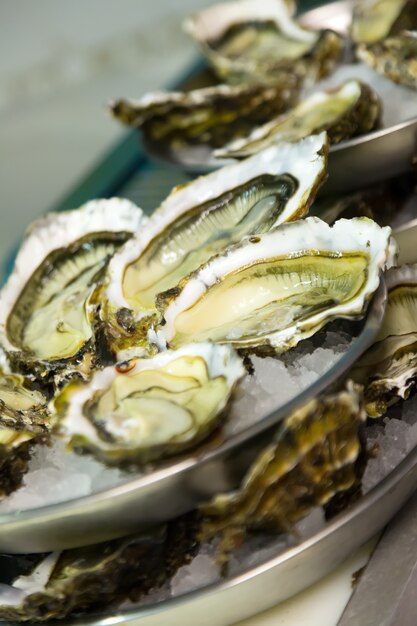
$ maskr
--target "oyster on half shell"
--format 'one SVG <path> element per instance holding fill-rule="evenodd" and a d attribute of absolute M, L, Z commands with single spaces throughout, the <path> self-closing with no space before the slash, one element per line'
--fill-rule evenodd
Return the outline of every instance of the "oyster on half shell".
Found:
<path fill-rule="evenodd" d="M 327 131 L 330 143 L 334 144 L 346 139 L 372 131 L 378 126 L 381 112 L 381 106 L 378 96 L 368 85 L 356 80 L 352 80 L 331 91 L 314 93 L 288 112 L 253 130 L 248 136 L 235 140 L 221 149 L 215 152 L 215 156 L 241 158 L 255 153 L 269 145 L 283 141 L 295 141 L 314 133 Z"/>
<path fill-rule="evenodd" d="M 357 0 L 354 10 L 351 28 L 351 36 L 354 42 L 358 44 L 372 45 L 383 40 L 389 36 L 404 30 L 413 29 L 417 27 L 417 0 Z"/>
<path fill-rule="evenodd" d="M 222 537 L 220 558 L 226 561 L 228 554 L 242 539 L 247 531 L 261 529 L 277 532 L 287 532 L 315 506 L 324 506 L 338 493 L 356 488 L 361 481 L 361 467 L 358 461 L 361 451 L 360 428 L 366 416 L 360 393 L 349 383 L 346 390 L 314 399 L 285 419 L 279 427 L 273 440 L 254 461 L 238 489 L 233 492 L 215 496 L 212 501 L 200 507 L 205 518 L 201 531 L 203 540 L 219 533 Z"/>
<path fill-rule="evenodd" d="M 297 78 L 295 76 L 284 85 L 235 85 L 219 85 L 187 92 L 161 92 L 151 93 L 138 100 L 119 100 L 110 105 L 113 115 L 123 123 L 136 128 L 141 128 L 147 141 L 160 145 L 168 146 L 175 150 L 188 145 L 206 145 L 214 147 L 221 147 L 233 138 L 246 136 L 253 128 L 267 121 L 286 110 L 295 103 L 299 89 Z"/>
<path fill-rule="evenodd" d="M 209 7 L 188 20 L 184 25 L 185 29 L 196 41 L 220 78 L 232 83 L 256 83 L 260 82 L 273 83 L 285 82 L 296 75 L 303 79 L 315 80 L 328 74 L 341 56 L 343 45 L 343 39 L 334 32 L 328 30 L 316 32 L 302 28 L 291 18 L 284 0 L 239 0 Z"/>
<path fill-rule="evenodd" d="M 163 316 L 156 333 L 158 343 L 176 348 L 190 341 L 208 340 L 229 344 L 241 349 L 262 353 L 273 352 L 281 353 L 295 346 L 300 340 L 310 337 L 327 323 L 336 318 L 358 318 L 364 315 L 369 300 L 379 285 L 380 273 L 391 260 L 390 227 L 382 228 L 368 218 L 341 219 L 331 227 L 319 219 L 311 217 L 281 226 L 268 233 L 254 237 L 245 238 L 241 243 L 228 248 L 224 254 L 213 258 L 195 272 L 186 277 L 174 288 L 158 296 L 157 304 Z"/>
<path fill-rule="evenodd" d="M 104 607 L 118 605 L 127 600 L 137 601 L 151 589 L 159 587 L 185 563 L 195 549 L 195 525 L 192 519 L 185 517 L 170 523 L 139 532 L 131 536 L 86 547 L 39 555 L 25 555 L 13 556 L 13 569 L 18 570 L 13 578 L 4 580 L 10 559 L 9 555 L 0 555 L 0 620 L 19 622 L 42 622 L 64 618 L 82 613 L 100 611 Z"/>
<path fill-rule="evenodd" d="M 384 415 L 390 405 L 401 399 L 406 399 L 415 387 L 417 380 L 417 265 L 399 267 L 390 269 L 386 275 L 386 281 L 388 292 L 388 303 L 382 327 L 374 345 L 368 350 L 355 367 L 351 374 L 354 379 L 365 385 L 365 396 L 367 413 L 372 417 L 379 417 Z"/>
<path fill-rule="evenodd" d="M 388 38 L 371 46 L 362 45 L 358 46 L 357 52 L 357 56 L 380 74 L 385 76 L 394 82 L 404 85 L 413 89 L 417 89 L 417 30 L 412 31 L 406 31 L 394 36 Z M 416 6 L 416 22 L 415 26 L 417 29 L 417 3 Z"/>
<path fill-rule="evenodd" d="M 230 347 L 205 343 L 186 346 L 177 351 L 165 351 L 152 358 L 144 359 L 132 359 L 95 373 L 89 383 L 74 382 L 69 384 L 53 402 L 57 431 L 68 443 L 72 449 L 91 452 L 96 456 L 109 463 L 144 463 L 181 452 L 194 446 L 208 436 L 219 424 L 237 383 L 245 375 L 245 369 L 239 356 Z"/>
<path fill-rule="evenodd" d="M 35 222 L 29 231 L 16 259 L 14 269 L 7 283 L 0 293 L 0 341 L 13 367 L 25 372 L 36 373 L 47 378 L 52 372 L 69 367 L 89 367 L 89 355 L 92 351 L 94 342 L 93 315 L 94 305 L 92 300 L 95 289 L 110 258 L 118 247 L 132 235 L 144 221 L 143 212 L 127 200 L 113 199 L 89 202 L 78 210 L 61 213 L 51 213 Z"/>
<path fill-rule="evenodd" d="M 28 468 L 28 464 L 31 448 L 36 444 L 44 443 L 48 440 L 49 424 L 49 415 L 47 409 L 47 398 L 43 393 L 35 388 L 32 382 L 20 375 L 0 373 L 0 498 L 10 493 L 20 486 L 22 479 Z"/>
<path fill-rule="evenodd" d="M 271 147 L 247 160 L 227 166 L 185 185 L 175 188 L 151 217 L 145 227 L 112 258 L 108 267 L 100 314 L 107 330 L 114 351 L 128 347 L 132 341 L 144 336 L 149 325 L 149 317 L 156 314 L 155 299 L 158 293 L 175 286 L 182 277 L 195 270 L 213 255 L 220 253 L 229 245 L 248 235 L 256 236 L 284 222 L 298 219 L 306 213 L 326 176 L 328 145 L 326 133 L 304 139 L 297 144 L 283 144 Z"/>

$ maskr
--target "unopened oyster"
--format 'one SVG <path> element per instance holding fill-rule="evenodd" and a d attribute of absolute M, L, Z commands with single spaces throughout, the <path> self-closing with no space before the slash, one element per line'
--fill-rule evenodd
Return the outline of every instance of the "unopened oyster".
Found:
<path fill-rule="evenodd" d="M 337 221 L 332 228 L 318 218 L 308 218 L 280 226 L 267 234 L 247 238 L 221 255 L 213 258 L 195 272 L 186 277 L 174 288 L 158 296 L 157 304 L 164 318 L 157 330 L 158 341 L 175 348 L 191 341 L 209 340 L 233 345 L 237 348 L 259 352 L 283 352 L 295 346 L 300 340 L 310 337 L 327 323 L 337 317 L 356 318 L 363 316 L 369 300 L 379 285 L 380 275 L 390 257 L 390 227 L 381 228 L 374 222 L 365 218 Z"/>
<path fill-rule="evenodd" d="M 246 374 L 241 360 L 232 348 L 205 343 L 186 346 L 178 351 L 166 351 L 150 359 L 133 359 L 95 373 L 89 383 L 71 382 L 54 401 L 58 431 L 73 449 L 90 451 L 108 463 L 145 463 L 161 457 L 173 455 L 194 446 L 206 437 L 218 426 L 236 384 Z"/>
<path fill-rule="evenodd" d="M 220 78 L 232 83 L 285 82 L 295 75 L 312 80 L 325 76 L 330 72 L 341 55 L 343 44 L 342 38 L 334 32 L 328 30 L 316 32 L 302 28 L 292 19 L 284 0 L 239 0 L 211 6 L 185 22 L 185 29 L 196 41 Z"/>
<path fill-rule="evenodd" d="M 111 337 L 110 342 L 115 351 L 144 335 L 149 325 L 148 317 L 156 314 L 155 298 L 158 293 L 175 286 L 182 277 L 195 270 L 213 255 L 221 252 L 229 245 L 248 235 L 256 236 L 284 222 L 300 218 L 307 212 L 326 175 L 328 147 L 327 138 L 324 134 L 309 137 L 296 144 L 273 146 L 245 161 L 228 166 L 176 188 L 153 214 L 144 228 L 116 254 L 109 263 L 105 288 L 102 295 L 101 316 Z"/>
<path fill-rule="evenodd" d="M 139 100 L 118 100 L 110 106 L 114 116 L 127 125 L 142 129 L 147 140 L 176 149 L 189 145 L 203 144 L 219 148 L 234 138 L 246 136 L 253 128 L 267 121 L 286 110 L 295 103 L 299 91 L 295 75 L 286 85 L 261 85 L 237 86 L 221 85 L 200 89 L 185 93 L 177 92 L 160 92 L 148 94 Z"/>
<path fill-rule="evenodd" d="M 49 214 L 37 221 L 30 229 L 17 257 L 12 275 L 0 293 L 0 341 L 13 367 L 25 372 L 34 372 L 46 377 L 52 372 L 69 366 L 88 370 L 94 336 L 92 321 L 94 307 L 92 298 L 96 285 L 115 250 L 129 238 L 145 220 L 140 208 L 125 200 L 113 199 L 89 202 L 80 209 L 63 213 Z"/>
<path fill-rule="evenodd" d="M 240 158 L 253 154 L 269 145 L 283 141 L 295 141 L 314 133 L 327 131 L 330 143 L 338 143 L 346 139 L 372 131 L 379 123 L 381 108 L 379 99 L 375 92 L 367 85 L 357 80 L 350 80 L 335 90 L 315 93 L 307 98 L 290 111 L 253 130 L 248 136 L 234 141 L 215 152 L 215 156 Z"/>
<path fill-rule="evenodd" d="M 193 521 L 186 517 L 162 526 L 155 527 L 132 536 L 87 547 L 40 555 L 13 556 L 13 570 L 20 566 L 20 572 L 7 579 L 7 569 L 11 560 L 8 555 L 0 555 L 0 620 L 37 623 L 65 617 L 82 612 L 101 610 L 109 605 L 117 605 L 126 600 L 137 601 L 152 588 L 159 586 L 190 558 L 195 546 L 195 533 Z"/>
<path fill-rule="evenodd" d="M 389 406 L 400 399 L 406 399 L 415 387 L 417 379 L 417 265 L 389 269 L 386 275 L 386 280 L 388 291 L 388 303 L 382 327 L 374 345 L 366 352 L 352 372 L 352 376 L 359 382 L 365 385 L 365 396 L 367 413 L 372 417 L 379 417 L 385 414 Z"/>
<path fill-rule="evenodd" d="M 0 373 L 0 498 L 10 493 L 20 486 L 22 479 L 28 468 L 28 463 L 31 449 L 35 444 L 44 443 L 47 439 L 49 428 L 49 421 L 46 396 L 34 387 L 32 382 L 19 375 Z"/>
<path fill-rule="evenodd" d="M 411 88 L 417 89 L 417 31 L 405 31 L 396 36 L 388 38 L 371 46 L 362 45 L 358 47 L 357 54 L 360 59 L 369 65 L 379 73 L 386 76 L 393 81 Z M 417 3 L 416 5 L 416 27 L 417 25 Z"/>
<path fill-rule="evenodd" d="M 200 508 L 205 517 L 201 532 L 202 538 L 206 539 L 218 533 L 222 534 L 221 558 L 227 559 L 227 555 L 242 539 L 248 530 L 262 529 L 277 532 L 285 532 L 291 530 L 295 523 L 307 515 L 313 507 L 326 505 L 335 495 L 359 485 L 361 478 L 361 468 L 358 461 L 361 451 L 360 428 L 365 418 L 361 395 L 355 387 L 349 384 L 347 390 L 313 399 L 282 422 L 271 444 L 267 446 L 252 464 L 240 486 L 236 491 L 215 496 L 211 502 Z"/>
<path fill-rule="evenodd" d="M 351 37 L 355 43 L 370 45 L 381 41 L 392 34 L 396 34 L 403 30 L 412 29 L 417 27 L 417 0 L 357 0 L 354 10 L 351 31 Z"/>

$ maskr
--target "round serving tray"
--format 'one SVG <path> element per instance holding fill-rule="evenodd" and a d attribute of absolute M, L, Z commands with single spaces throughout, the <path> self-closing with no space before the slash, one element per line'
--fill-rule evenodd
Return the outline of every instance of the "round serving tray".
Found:
<path fill-rule="evenodd" d="M 227 626 L 265 610 L 294 595 L 319 580 L 335 568 L 355 550 L 378 533 L 409 498 L 415 490 L 417 482 L 417 448 L 415 448 L 392 472 L 356 504 L 326 524 L 325 528 L 306 541 L 263 563 L 234 577 L 226 578 L 221 582 L 203 587 L 169 600 L 141 608 L 114 612 L 110 614 L 66 621 L 67 625 L 100 626 L 115 626 L 120 624 L 134 626 Z M 57 626 L 63 622 L 52 622 Z"/>
<path fill-rule="evenodd" d="M 400 121 L 380 130 L 343 142 L 330 148 L 329 169 L 329 179 L 321 191 L 321 195 L 330 195 L 352 191 L 399 175 L 412 169 L 414 158 L 417 154 L 417 116 L 411 119 Z M 208 173 L 233 160 L 221 161 L 214 158 L 210 148 L 202 146 L 173 150 L 144 138 L 144 146 L 149 155 L 155 159 L 176 165 L 192 174 Z M 352 12 L 353 0 L 344 0 L 328 4 L 300 15 L 300 22 L 307 27 L 318 28 L 330 28 L 345 35 L 348 30 Z M 409 98 L 417 98 L 417 94 L 409 89 Z"/>
<path fill-rule="evenodd" d="M 380 285 L 370 304 L 366 317 L 357 336 L 348 349 L 328 371 L 294 398 L 257 422 L 212 449 L 201 449 L 182 459 L 170 462 L 147 475 L 130 478 L 126 476 L 126 482 L 91 495 L 43 507 L 0 515 L 0 551 L 12 554 L 46 552 L 92 544 L 133 533 L 141 526 L 163 522 L 192 509 L 215 494 L 233 489 L 243 477 L 253 460 L 274 435 L 278 422 L 309 400 L 325 390 L 347 372 L 373 341 L 381 325 L 386 305 L 386 287 L 382 278 Z"/>

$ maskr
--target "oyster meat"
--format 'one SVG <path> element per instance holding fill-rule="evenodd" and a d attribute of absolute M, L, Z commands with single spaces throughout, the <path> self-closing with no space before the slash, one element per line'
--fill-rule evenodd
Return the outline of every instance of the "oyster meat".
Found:
<path fill-rule="evenodd" d="M 311 217 L 284 225 L 268 233 L 247 238 L 239 244 L 228 248 L 225 254 L 213 258 L 195 272 L 186 277 L 174 288 L 158 296 L 157 304 L 164 318 L 156 331 L 157 342 L 176 348 L 190 341 L 209 340 L 233 345 L 237 348 L 262 353 L 283 352 L 295 346 L 300 340 L 310 337 L 327 323 L 338 317 L 355 319 L 364 315 L 369 300 L 379 285 L 380 273 L 391 260 L 390 227 L 382 228 L 367 218 L 337 221 L 332 228 L 319 219 Z"/>
<path fill-rule="evenodd" d="M 303 79 L 315 80 L 328 74 L 340 58 L 343 47 L 343 39 L 334 32 L 328 30 L 316 32 L 302 28 L 290 16 L 288 8 L 283 0 L 239 0 L 211 6 L 185 22 L 185 29 L 196 41 L 220 78 L 232 83 L 284 83 L 295 75 Z"/>
<path fill-rule="evenodd" d="M 214 156 L 241 158 L 255 153 L 269 145 L 283 141 L 295 141 L 312 134 L 327 131 L 330 143 L 338 143 L 346 139 L 372 131 L 378 126 L 380 120 L 381 108 L 378 96 L 368 85 L 356 80 L 351 80 L 336 89 L 329 91 L 314 93 L 288 112 L 255 129 L 246 137 L 233 141 L 222 149 L 216 151 Z"/>
<path fill-rule="evenodd" d="M 362 45 L 358 47 L 357 52 L 358 57 L 379 73 L 385 76 L 396 83 L 404 85 L 413 89 L 417 89 L 417 30 L 413 31 L 405 31 L 396 36 L 390 37 L 371 46 Z M 415 10 L 417 15 L 417 3 Z M 417 26 L 417 17 L 416 18 L 416 28 Z"/>
<path fill-rule="evenodd" d="M 381 330 L 373 346 L 368 350 L 355 367 L 352 373 L 354 379 L 365 385 L 365 393 L 366 407 L 369 417 L 379 417 L 385 414 L 389 406 L 401 399 L 406 399 L 415 387 L 417 379 L 417 265 L 389 269 L 386 275 L 386 280 L 388 292 L 388 302 L 386 312 Z"/>
<path fill-rule="evenodd" d="M 372 45 L 383 40 L 390 35 L 399 33 L 404 30 L 417 28 L 417 0 L 357 0 L 354 10 L 351 29 L 351 36 L 354 42 L 358 44 Z"/>
<path fill-rule="evenodd" d="M 194 446 L 209 435 L 219 425 L 237 382 L 246 374 L 240 357 L 229 347 L 206 343 L 189 345 L 177 351 L 166 351 L 150 359 L 133 359 L 95 373 L 89 383 L 74 382 L 69 384 L 54 401 L 55 419 L 59 433 L 73 449 L 90 451 L 108 463 L 145 463 L 161 457 L 173 455 Z"/>
<path fill-rule="evenodd" d="M 64 618 L 71 615 L 89 611 L 99 611 L 110 605 L 118 605 L 123 601 L 129 600 L 137 601 L 152 588 L 159 586 L 190 558 L 195 548 L 195 532 L 193 520 L 186 518 L 181 518 L 167 525 L 152 528 L 132 536 L 87 547 L 40 555 L 13 556 L 13 571 L 20 564 L 20 572 L 5 580 L 10 560 L 9 555 L 0 555 L 0 620 L 23 622 L 40 622 Z"/>
<path fill-rule="evenodd" d="M 299 91 L 296 76 L 284 85 L 249 85 L 237 86 L 221 85 L 200 89 L 185 93 L 177 92 L 160 92 L 148 94 L 139 100 L 120 100 L 110 105 L 113 115 L 122 122 L 130 126 L 141 128 L 147 140 L 156 143 L 176 149 L 189 145 L 208 145 L 214 147 L 221 147 L 234 138 L 246 136 L 253 128 L 267 121 L 286 110 L 295 103 Z"/>
<path fill-rule="evenodd" d="M 110 257 L 139 227 L 145 220 L 142 211 L 127 200 L 113 199 L 89 202 L 79 210 L 47 215 L 36 222 L 29 231 L 17 257 L 12 275 L 0 293 L 0 341 L 13 367 L 25 373 L 36 373 L 46 378 L 53 372 L 63 368 L 88 366 L 94 340 L 93 317 L 94 306 L 93 294 Z"/>
<path fill-rule="evenodd" d="M 307 212 L 326 175 L 328 147 L 327 138 L 324 133 L 303 140 L 297 144 L 285 144 L 271 147 L 247 160 L 228 166 L 174 189 L 152 216 L 145 227 L 115 255 L 109 264 L 102 298 L 101 316 L 115 351 L 122 349 L 145 334 L 149 324 L 148 317 L 156 314 L 155 298 L 158 293 L 175 286 L 181 278 L 196 269 L 213 255 L 221 252 L 229 245 L 248 235 L 256 236 L 284 222 L 300 218 Z"/>
<path fill-rule="evenodd" d="M 287 532 L 315 506 L 324 506 L 337 494 L 354 488 L 360 484 L 362 467 L 358 462 L 362 448 L 360 434 L 360 428 L 366 416 L 359 390 L 349 383 L 346 389 L 337 393 L 313 399 L 282 422 L 273 440 L 254 461 L 238 489 L 233 492 L 215 496 L 212 501 L 200 507 L 205 518 L 201 531 L 202 538 L 206 539 L 220 533 L 222 537 L 221 556 L 225 561 L 229 552 L 242 541 L 247 531 L 262 529 L 275 532 Z"/>
<path fill-rule="evenodd" d="M 34 445 L 46 442 L 48 438 L 49 422 L 47 407 L 47 398 L 43 393 L 35 388 L 32 382 L 21 375 L 0 373 L 0 498 L 4 497 L 19 487 L 28 468 L 28 463 L 30 456 L 30 451 Z"/>

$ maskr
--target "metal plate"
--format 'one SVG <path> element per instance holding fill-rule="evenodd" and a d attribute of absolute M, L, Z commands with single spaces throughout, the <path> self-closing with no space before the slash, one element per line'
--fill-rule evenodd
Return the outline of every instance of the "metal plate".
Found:
<path fill-rule="evenodd" d="M 135 532 L 139 526 L 162 522 L 195 508 L 198 504 L 217 493 L 234 489 L 258 453 L 271 439 L 279 421 L 307 401 L 323 391 L 347 372 L 373 341 L 381 325 L 386 304 L 386 289 L 383 279 L 372 301 L 361 330 L 349 349 L 326 373 L 289 402 L 256 423 L 228 439 L 216 448 L 197 452 L 182 459 L 169 463 L 147 475 L 134 478 L 114 487 L 88 496 L 39 508 L 0 515 L 0 551 L 8 553 L 26 553 L 43 552 L 86 545 Z"/>
<path fill-rule="evenodd" d="M 412 169 L 413 160 L 417 153 L 417 117 L 414 117 L 374 132 L 341 143 L 331 147 L 329 162 L 329 180 L 321 191 L 321 195 L 349 192 L 399 175 Z M 214 159 L 210 147 L 200 146 L 175 151 L 145 139 L 144 144 L 149 154 L 155 159 L 172 163 L 193 174 L 207 173 L 233 160 L 221 161 Z M 350 23 L 353 1 L 344 0 L 317 8 L 302 15 L 299 21 L 305 26 L 315 28 L 330 28 L 343 34 L 347 32 Z M 417 94 L 410 89 L 408 97 L 417 99 Z"/>

